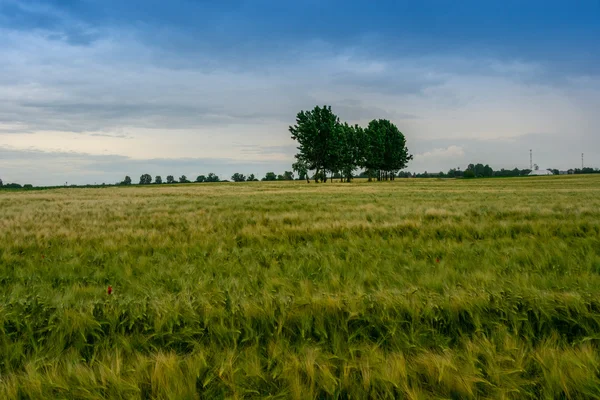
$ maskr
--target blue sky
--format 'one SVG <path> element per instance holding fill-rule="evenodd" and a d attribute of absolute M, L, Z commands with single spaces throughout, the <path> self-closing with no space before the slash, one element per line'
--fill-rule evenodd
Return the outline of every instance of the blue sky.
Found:
<path fill-rule="evenodd" d="M 195 176 L 213 171 L 227 178 L 234 172 L 261 174 L 289 169 L 296 149 L 286 130 L 299 110 L 330 103 L 340 116 L 351 123 L 365 124 L 372 118 L 391 118 L 407 136 L 409 149 L 415 156 L 410 171 L 438 171 L 482 161 L 496 168 L 527 167 L 530 147 L 540 167 L 567 168 L 579 166 L 582 151 L 588 165 L 600 167 L 600 1 L 457 1 L 242 1 L 24 1 L 0 0 L 0 179 L 37 184 L 116 182 L 128 174 L 136 181 L 140 174 Z"/>

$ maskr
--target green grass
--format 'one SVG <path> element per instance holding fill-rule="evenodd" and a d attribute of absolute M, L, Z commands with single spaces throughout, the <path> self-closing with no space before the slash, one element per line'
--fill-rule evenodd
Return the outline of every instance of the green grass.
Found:
<path fill-rule="evenodd" d="M 149 187 L 0 192 L 0 398 L 173 398 L 413 398 L 600 398 L 600 176 L 563 176 L 498 180 L 399 180 L 394 182 L 341 184 L 271 183 L 203 184 Z M 105 292 L 109 283 L 115 291 L 110 296 Z"/>

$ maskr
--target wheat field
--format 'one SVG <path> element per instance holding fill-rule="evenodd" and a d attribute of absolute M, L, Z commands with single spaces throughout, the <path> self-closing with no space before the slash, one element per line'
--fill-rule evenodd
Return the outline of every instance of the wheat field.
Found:
<path fill-rule="evenodd" d="M 72 398 L 77 399 L 183 399 L 206 398 L 357 399 L 600 398 L 600 178 L 596 176 L 559 176 L 555 177 L 467 180 L 403 179 L 392 182 L 307 184 L 302 182 L 196 184 L 33 191 L 0 191 L 0 399 Z"/>

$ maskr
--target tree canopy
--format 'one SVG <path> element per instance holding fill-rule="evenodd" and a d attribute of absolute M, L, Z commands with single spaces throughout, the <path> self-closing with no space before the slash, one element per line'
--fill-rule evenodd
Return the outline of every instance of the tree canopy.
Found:
<path fill-rule="evenodd" d="M 262 180 L 263 181 L 276 181 L 277 179 L 277 175 L 273 172 L 267 172 Z"/>
<path fill-rule="evenodd" d="M 316 181 L 326 182 L 328 173 L 332 176 L 337 176 L 348 181 L 352 179 L 354 172 L 359 168 L 366 170 L 370 178 L 376 176 L 378 180 L 395 178 L 397 172 L 405 168 L 413 156 L 408 153 L 405 136 L 394 124 L 387 120 L 383 119 L 372 120 L 365 129 L 357 125 L 352 126 L 346 123 L 341 123 L 339 119 L 332 111 L 330 106 L 316 106 L 312 111 L 300 111 L 296 117 L 296 125 L 288 127 L 292 138 L 298 142 L 296 161 L 292 167 L 302 178 L 308 177 L 308 170 L 315 171 L 314 177 Z"/>
<path fill-rule="evenodd" d="M 241 173 L 234 173 L 231 178 L 232 181 L 237 182 L 245 182 L 246 180 L 246 176 Z"/>
<path fill-rule="evenodd" d="M 152 182 L 152 178 L 150 174 L 144 174 L 142 175 L 141 175 L 139 183 L 140 185 L 144 185 L 151 184 Z"/>
<path fill-rule="evenodd" d="M 215 174 L 211 172 L 211 174 L 210 172 L 206 178 L 205 182 L 218 182 L 220 181 L 219 177 Z"/>

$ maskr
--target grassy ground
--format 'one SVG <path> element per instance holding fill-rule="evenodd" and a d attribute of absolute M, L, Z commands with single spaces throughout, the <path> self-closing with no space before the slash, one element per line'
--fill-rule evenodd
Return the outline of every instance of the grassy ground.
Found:
<path fill-rule="evenodd" d="M 0 192 L 0 398 L 382 398 L 600 398 L 600 178 L 595 175 L 514 179 L 464 180 L 401 180 L 385 183 L 322 184 L 286 183 L 204 184 L 175 186 Z"/>

